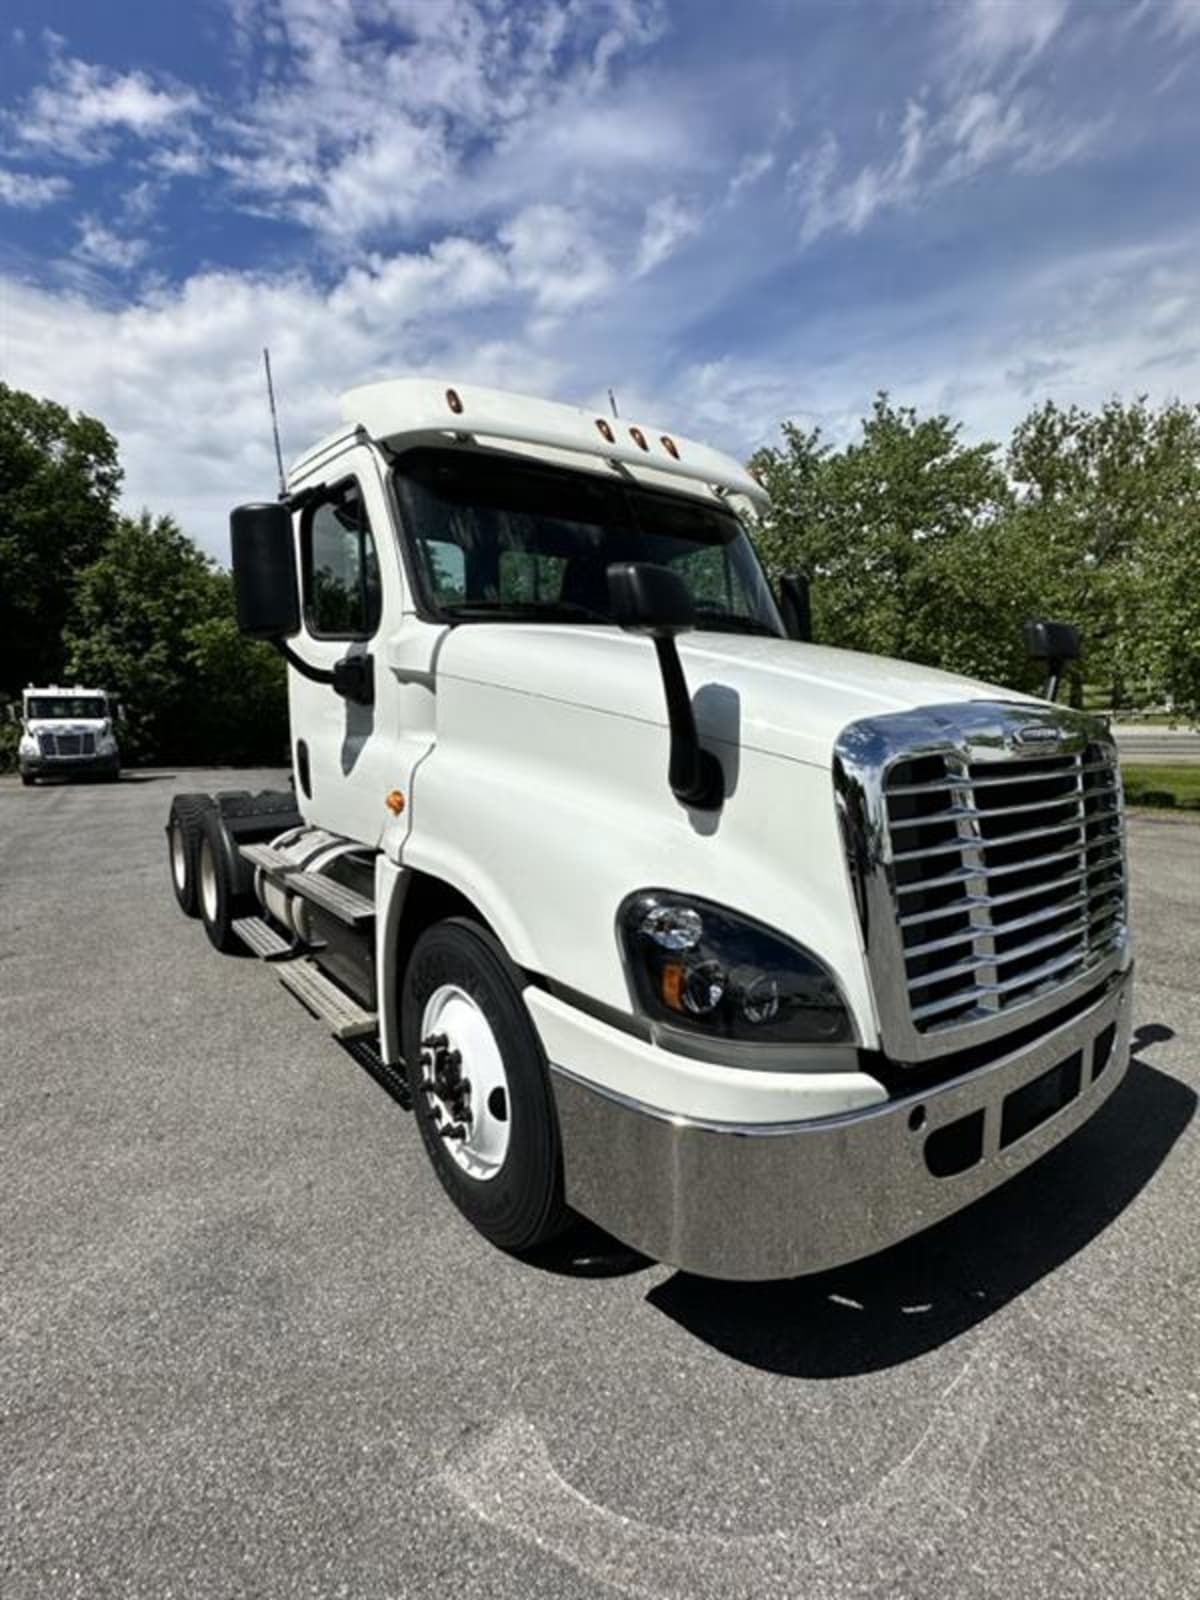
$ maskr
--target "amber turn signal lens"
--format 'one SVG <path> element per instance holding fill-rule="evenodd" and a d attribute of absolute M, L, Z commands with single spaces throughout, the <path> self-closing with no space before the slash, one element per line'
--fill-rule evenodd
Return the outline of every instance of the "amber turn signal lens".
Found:
<path fill-rule="evenodd" d="M 406 802 L 404 792 L 395 789 L 386 796 L 385 805 L 394 815 L 399 816 L 405 808 Z"/>
<path fill-rule="evenodd" d="M 684 974 L 684 966 L 679 963 L 670 962 L 664 965 L 661 974 L 661 991 L 663 1000 L 672 1010 L 682 1010 L 682 994 Z"/>

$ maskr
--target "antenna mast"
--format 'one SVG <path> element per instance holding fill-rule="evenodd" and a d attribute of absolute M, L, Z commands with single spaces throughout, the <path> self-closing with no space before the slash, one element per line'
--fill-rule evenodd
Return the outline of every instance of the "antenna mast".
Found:
<path fill-rule="evenodd" d="M 610 386 L 608 390 L 608 397 L 612 413 L 614 419 L 618 418 L 618 411 L 616 398 L 613 390 Z"/>
<path fill-rule="evenodd" d="M 276 404 L 272 376 L 269 349 L 264 346 L 263 354 L 276 457 L 279 477 L 279 499 L 286 498 L 287 489 L 285 472 L 281 449 Z"/>

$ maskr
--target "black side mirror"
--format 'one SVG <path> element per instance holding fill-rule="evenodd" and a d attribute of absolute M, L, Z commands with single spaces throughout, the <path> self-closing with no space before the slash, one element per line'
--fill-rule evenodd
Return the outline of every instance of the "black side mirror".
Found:
<path fill-rule="evenodd" d="M 280 502 L 246 504 L 233 510 L 230 520 L 233 579 L 239 631 L 251 638 L 275 640 L 296 634 L 301 626 L 291 514 L 286 505 Z"/>
<path fill-rule="evenodd" d="M 694 609 L 690 592 L 682 577 L 667 568 L 647 563 L 630 563 L 609 565 L 607 572 L 610 605 L 614 620 L 625 630 L 655 637 L 668 636 L 690 629 L 694 624 Z"/>
<path fill-rule="evenodd" d="M 649 563 L 612 564 L 607 570 L 610 608 L 615 621 L 627 631 L 653 638 L 665 692 L 671 740 L 668 774 L 669 787 L 681 803 L 701 809 L 717 809 L 724 800 L 724 774 L 717 757 L 700 746 L 692 706 L 674 636 L 693 627 L 694 609 L 689 589 L 676 573 Z"/>
<path fill-rule="evenodd" d="M 813 636 L 811 611 L 810 580 L 805 573 L 782 575 L 779 581 L 779 599 L 780 609 L 787 637 L 796 642 L 811 642 Z"/>
<path fill-rule="evenodd" d="M 1047 662 L 1047 677 L 1043 696 L 1050 701 L 1056 699 L 1060 685 L 1063 667 L 1067 662 L 1078 659 L 1080 652 L 1080 640 L 1078 631 L 1072 624 L 1048 619 L 1035 619 L 1025 623 L 1023 633 L 1026 649 L 1031 659 Z"/>

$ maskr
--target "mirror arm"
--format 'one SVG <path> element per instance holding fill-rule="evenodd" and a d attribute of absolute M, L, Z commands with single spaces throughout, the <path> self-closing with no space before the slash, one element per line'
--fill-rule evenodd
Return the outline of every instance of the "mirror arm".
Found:
<path fill-rule="evenodd" d="M 1063 663 L 1056 660 L 1048 663 L 1048 672 L 1043 694 L 1043 698 L 1050 701 L 1056 701 L 1061 682 Z"/>
<path fill-rule="evenodd" d="M 674 636 L 661 633 L 653 638 L 666 698 L 670 736 L 668 779 L 672 792 L 681 803 L 701 809 L 718 809 L 724 798 L 724 774 L 720 763 L 715 756 L 700 745 L 692 706 Z"/>
<path fill-rule="evenodd" d="M 300 656 L 281 638 L 274 638 L 270 642 L 280 655 L 306 679 L 320 684 L 333 685 L 335 676 L 333 671 L 316 667 L 307 662 Z"/>

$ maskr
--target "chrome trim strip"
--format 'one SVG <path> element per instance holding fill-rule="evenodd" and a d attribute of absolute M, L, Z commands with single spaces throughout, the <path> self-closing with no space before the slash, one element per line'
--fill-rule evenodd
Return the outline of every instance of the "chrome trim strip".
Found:
<path fill-rule="evenodd" d="M 921 1064 L 947 1053 L 998 1038 L 1065 1005 L 1129 962 L 1123 808 L 1114 743 L 1103 721 L 1059 706 L 980 701 L 934 707 L 852 723 L 837 738 L 834 762 L 835 793 L 886 1055 L 901 1063 Z M 996 968 L 1022 955 L 1022 950 L 996 952 L 995 937 L 1015 930 L 1014 923 L 992 924 L 990 910 L 1002 897 L 990 893 L 992 878 L 1073 858 L 1080 861 L 1079 878 L 1064 877 L 1046 888 L 1069 887 L 1107 866 L 1120 871 L 1118 925 L 1109 948 L 1046 963 L 1044 971 L 1001 980 Z M 902 894 L 961 882 L 964 895 L 940 915 L 967 914 L 971 923 L 961 942 L 970 943 L 980 984 L 952 999 L 913 1000 L 921 985 L 909 980 L 907 964 L 916 952 L 905 946 L 903 929 L 920 920 L 937 921 L 923 910 L 899 914 Z M 1008 809 L 976 806 L 975 790 L 1003 783 L 1038 782 L 1051 777 L 1076 780 L 1063 802 L 1079 809 L 1064 822 L 1004 835 L 1003 846 L 1054 838 L 1057 849 L 986 869 L 980 823 Z M 906 819 L 894 825 L 889 816 L 888 796 L 947 794 L 959 838 L 920 849 L 894 849 L 895 835 L 903 844 Z M 887 774 L 895 765 L 936 756 L 954 765 L 945 778 L 887 788 Z M 957 854 L 962 864 L 915 885 L 897 884 L 896 864 Z M 1008 761 L 1025 765 L 1048 763 L 1045 772 L 971 778 L 970 766 Z M 973 997 L 988 1014 L 938 1025 L 936 1016 L 959 1009 Z M 1052 986 L 1004 1007 L 1003 995 L 1038 982 Z M 1033 726 L 1053 733 L 1053 742 L 1021 744 L 1016 736 Z M 1093 744 L 1109 748 L 1112 760 L 1084 762 L 1078 759 Z M 1112 784 L 1084 786 L 1088 773 L 1111 771 Z M 928 988 L 952 973 L 930 972 Z M 1055 984 L 1055 973 L 1070 968 L 1073 975 Z M 1084 805 L 1094 798 L 1104 806 L 1088 813 Z M 1075 909 L 1069 902 L 1047 914 Z M 1072 757 L 1069 765 L 1048 765 Z"/>

